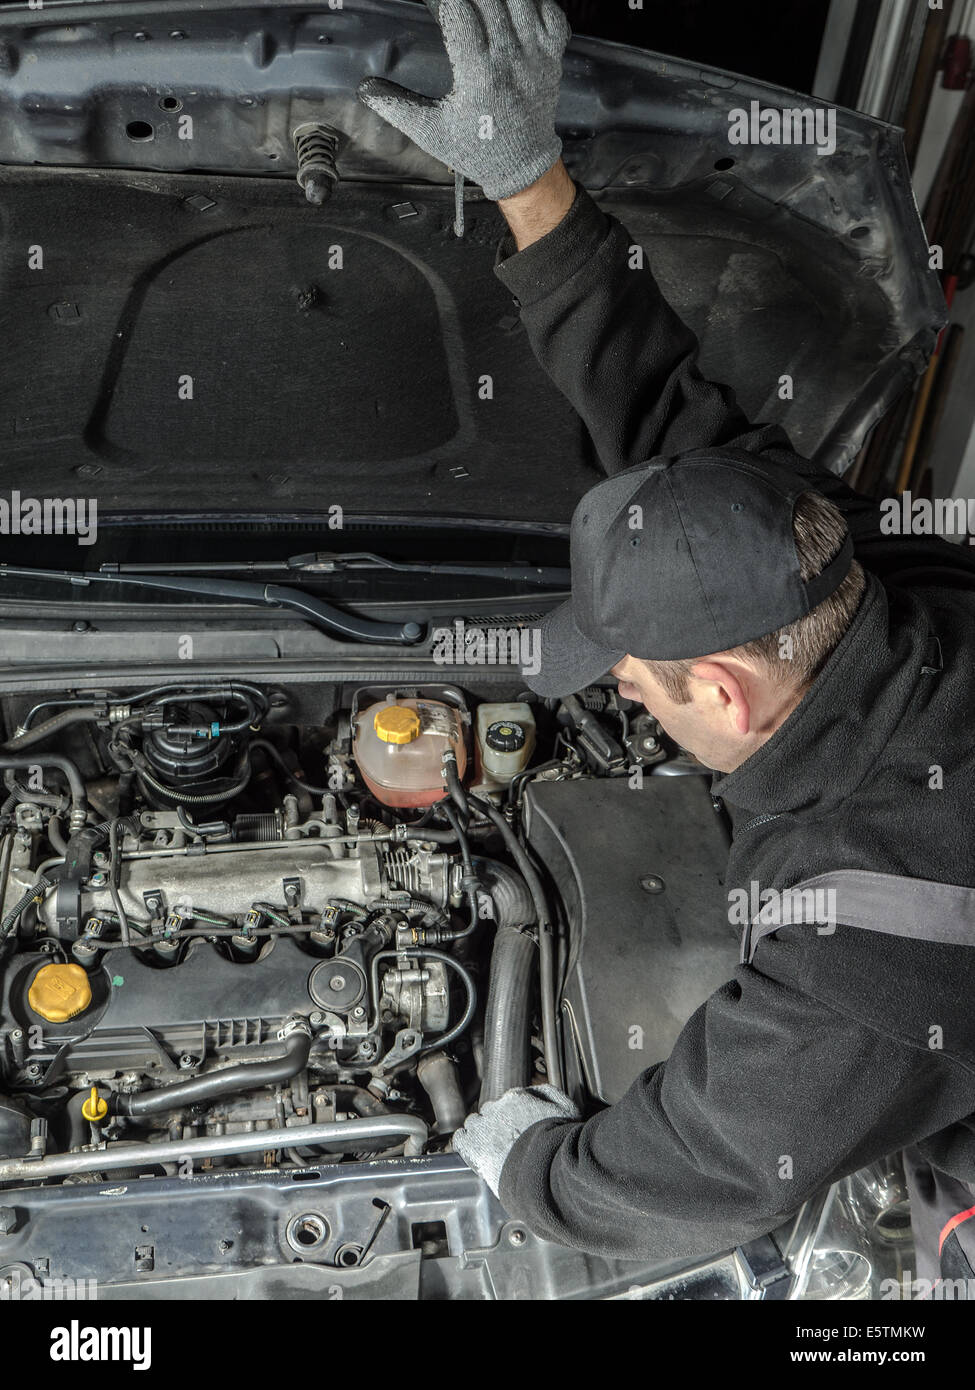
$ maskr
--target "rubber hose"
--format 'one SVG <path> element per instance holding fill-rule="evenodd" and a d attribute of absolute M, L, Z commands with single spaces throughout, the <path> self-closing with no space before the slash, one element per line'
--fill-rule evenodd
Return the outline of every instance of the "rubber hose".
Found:
<path fill-rule="evenodd" d="M 99 717 L 99 711 L 93 707 L 86 707 L 68 709 L 4 743 L 0 747 L 4 751 L 13 751 L 28 747 L 73 724 L 93 720 Z"/>
<path fill-rule="evenodd" d="M 63 756 L 45 753 L 39 756 L 14 755 L 0 752 L 0 769 L 20 770 L 48 766 L 53 767 L 62 772 L 68 783 L 72 799 L 71 820 L 71 830 L 80 829 L 85 823 L 87 816 L 87 800 L 84 784 L 80 773 L 75 763 Z"/>
<path fill-rule="evenodd" d="M 225 1096 L 291 1080 L 306 1066 L 312 1043 L 311 1035 L 298 1029 L 285 1040 L 283 1056 L 265 1061 L 239 1064 L 202 1076 L 161 1088 L 117 1097 L 116 1104 L 118 1113 L 135 1118 L 161 1114 L 189 1105 L 221 1098 Z"/>
<path fill-rule="evenodd" d="M 15 773 L 8 769 L 4 774 L 4 784 L 17 803 L 46 806 L 58 811 L 65 809 L 69 801 L 64 795 L 40 792 L 32 792 L 17 783 Z"/>
<path fill-rule="evenodd" d="M 155 791 L 175 801 L 189 806 L 210 804 L 216 802 L 225 802 L 240 794 L 248 786 L 252 773 L 249 761 L 245 760 L 246 772 L 242 774 L 234 784 L 222 791 L 205 794 L 191 794 L 176 790 L 160 782 L 150 773 L 140 768 L 136 768 L 136 776 Z"/>
<path fill-rule="evenodd" d="M 60 820 L 53 815 L 47 822 L 47 836 L 52 846 L 58 855 L 66 858 L 68 851 L 68 846 L 63 836 Z"/>
<path fill-rule="evenodd" d="M 477 997 L 475 983 L 470 973 L 462 963 L 447 953 L 427 947 L 410 947 L 378 951 L 372 957 L 370 963 L 370 979 L 373 1000 L 379 1000 L 378 970 L 380 961 L 404 956 L 410 959 L 428 958 L 438 960 L 460 978 L 466 994 L 466 1003 L 461 1019 L 453 1026 L 423 1045 L 416 1055 L 424 1055 L 432 1051 L 445 1048 L 466 1030 L 473 1021 L 476 1010 Z M 400 1062 L 400 1066 L 409 1064 Z"/>
<path fill-rule="evenodd" d="M 469 812 L 467 798 L 460 780 L 457 762 L 455 753 L 449 752 L 443 756 L 444 775 L 450 798 L 456 805 L 461 814 L 466 818 Z"/>
<path fill-rule="evenodd" d="M 555 965 L 551 925 L 541 881 L 529 857 L 503 816 L 491 803 L 472 796 L 470 802 L 491 820 L 501 835 L 506 847 L 523 875 L 535 905 L 538 935 L 543 1040 L 550 1083 L 560 1089 L 564 1088 L 558 1041 Z"/>
<path fill-rule="evenodd" d="M 56 879 L 41 875 L 37 880 L 23 895 L 0 922 L 0 944 L 4 941 L 11 931 L 16 927 L 21 915 L 36 898 L 54 885 Z"/>
<path fill-rule="evenodd" d="M 482 889 L 492 900 L 494 907 L 494 920 L 498 927 L 522 927 L 537 922 L 537 912 L 524 877 L 499 861 L 477 857 L 473 862 Z"/>
<path fill-rule="evenodd" d="M 457 842 L 457 833 L 451 829 L 424 828 L 406 834 L 401 838 L 407 842 L 421 842 L 425 841 L 436 844 L 452 844 Z M 394 840 L 390 836 L 390 843 L 395 845 L 401 841 L 399 839 Z"/>
<path fill-rule="evenodd" d="M 66 1105 L 65 1110 L 68 1123 L 68 1150 L 78 1150 L 90 1142 L 90 1123 L 83 1117 L 82 1108 L 91 1093 L 87 1090 L 77 1092 L 70 1097 Z"/>
<path fill-rule="evenodd" d="M 437 1132 L 441 1135 L 450 1134 L 463 1126 L 467 1113 L 459 1083 L 456 1065 L 442 1050 L 422 1056 L 417 1065 L 417 1076 L 430 1099 L 436 1119 Z"/>
<path fill-rule="evenodd" d="M 237 692 L 244 691 L 255 697 L 265 711 L 267 707 L 267 698 L 264 692 L 258 687 L 246 682 L 233 680 L 229 682 L 223 682 L 182 685 L 178 683 L 170 683 L 154 687 L 131 696 L 125 703 L 132 704 L 142 704 L 149 700 L 159 704 L 173 701 L 160 701 L 159 696 L 173 696 L 174 701 L 200 698 L 225 698 Z"/>
<path fill-rule="evenodd" d="M 508 1090 L 529 1085 L 529 1044 L 531 1017 L 531 992 L 536 956 L 535 942 L 524 932 L 506 926 L 498 929 L 492 954 L 484 1027 L 484 1065 L 480 1098 L 481 1108 L 488 1101 L 498 1099 Z"/>
<path fill-rule="evenodd" d="M 286 763 L 281 753 L 273 743 L 266 739 L 258 738 L 250 741 L 248 746 L 251 751 L 258 749 L 264 752 L 286 777 L 292 783 L 311 795 L 329 795 L 330 789 L 313 785 L 301 779 Z"/>

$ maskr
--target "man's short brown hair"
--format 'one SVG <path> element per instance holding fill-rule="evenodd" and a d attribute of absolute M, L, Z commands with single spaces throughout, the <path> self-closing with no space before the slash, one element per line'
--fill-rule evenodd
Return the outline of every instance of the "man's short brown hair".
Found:
<path fill-rule="evenodd" d="M 810 686 L 853 621 L 865 590 L 865 574 L 855 560 L 845 580 L 830 596 L 797 622 L 735 648 L 733 653 L 777 681 L 803 692 Z M 798 496 L 793 518 L 793 530 L 802 579 L 808 580 L 819 574 L 841 549 L 848 532 L 840 509 L 819 493 L 809 491 Z M 645 661 L 646 667 L 676 704 L 688 704 L 691 699 L 689 679 L 697 658 L 674 661 Z"/>

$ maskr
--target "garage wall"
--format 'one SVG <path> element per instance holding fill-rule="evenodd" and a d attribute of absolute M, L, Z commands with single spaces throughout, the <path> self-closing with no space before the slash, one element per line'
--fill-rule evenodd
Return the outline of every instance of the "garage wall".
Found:
<path fill-rule="evenodd" d="M 975 497 L 975 392 L 970 388 L 975 379 L 975 290 L 975 285 L 956 297 L 951 316 L 951 321 L 962 324 L 966 331 L 965 343 L 955 372 L 954 383 L 933 456 L 934 490 L 936 496 Z M 946 91 L 939 85 L 935 87 L 915 169 L 915 184 L 919 205 L 923 206 L 933 180 L 940 155 L 964 98 L 963 91 Z M 956 5 L 953 33 L 963 16 L 965 5 Z M 975 40 L 975 14 L 974 10 L 966 32 Z"/>
<path fill-rule="evenodd" d="M 975 286 L 955 297 L 950 321 L 963 325 L 966 333 L 964 344 L 954 375 L 952 388 L 932 456 L 934 496 L 964 498 L 975 497 L 975 393 L 970 388 L 975 379 Z M 919 206 L 923 207 L 931 188 L 942 152 L 964 100 L 964 92 L 944 90 L 939 80 L 932 94 L 931 103 L 915 166 L 914 181 Z M 958 32 L 967 8 L 971 16 L 967 25 L 968 36 L 975 39 L 975 9 L 956 2 L 950 26 L 952 33 Z"/>

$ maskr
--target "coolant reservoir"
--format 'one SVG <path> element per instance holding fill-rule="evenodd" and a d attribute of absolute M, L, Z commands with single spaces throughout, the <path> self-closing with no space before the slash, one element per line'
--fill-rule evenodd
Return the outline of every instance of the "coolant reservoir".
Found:
<path fill-rule="evenodd" d="M 482 768 L 489 778 L 505 784 L 529 765 L 534 750 L 536 738 L 536 725 L 531 706 L 526 703 L 482 704 L 477 711 L 477 740 Z"/>
<path fill-rule="evenodd" d="M 357 715 L 355 723 L 354 756 L 363 779 L 374 796 L 385 805 L 396 808 L 424 807 L 442 799 L 446 792 L 442 772 L 442 755 L 451 749 L 456 756 L 459 777 L 464 778 L 467 762 L 461 713 L 443 702 L 405 698 L 373 704 Z"/>

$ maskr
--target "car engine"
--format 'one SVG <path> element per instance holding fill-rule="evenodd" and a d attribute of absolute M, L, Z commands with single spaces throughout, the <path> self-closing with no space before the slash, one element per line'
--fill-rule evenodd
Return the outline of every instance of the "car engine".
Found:
<path fill-rule="evenodd" d="M 128 691 L 77 691 L 4 703 L 8 735 L 0 750 L 6 797 L 0 815 L 0 1180 L 98 1180 L 107 1173 L 149 1174 L 252 1165 L 283 1167 L 429 1154 L 445 1148 L 469 1111 L 513 1086 L 551 1079 L 589 1103 L 610 1101 L 672 1042 L 685 1015 L 727 974 L 734 941 L 700 887 L 717 890 L 721 849 L 705 784 L 649 717 L 606 689 L 558 702 L 490 701 L 451 686 L 264 689 L 241 681 Z M 686 836 L 691 826 L 698 846 L 691 877 L 679 893 L 640 896 L 652 869 L 682 857 L 660 837 Z M 635 1023 L 651 1037 L 654 1056 L 615 1047 L 617 1024 Z M 620 888 L 596 871 L 616 843 Z"/>

